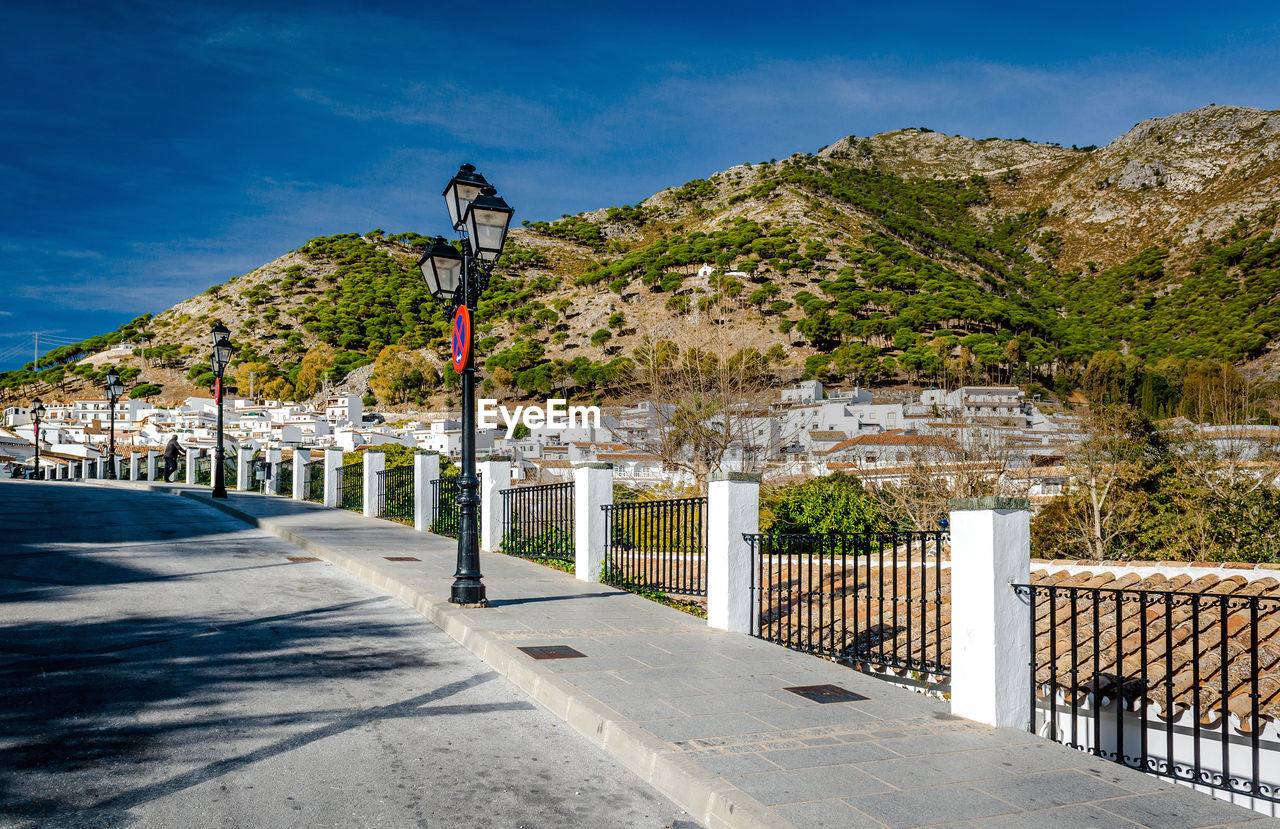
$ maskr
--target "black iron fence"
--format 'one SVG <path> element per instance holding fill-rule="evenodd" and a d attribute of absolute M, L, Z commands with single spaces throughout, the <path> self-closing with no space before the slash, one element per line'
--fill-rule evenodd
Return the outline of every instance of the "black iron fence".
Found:
<path fill-rule="evenodd" d="M 695 597 L 706 597 L 706 498 L 682 498 L 607 504 L 602 507 L 606 514 L 606 544 L 603 582 L 626 589 Z"/>
<path fill-rule="evenodd" d="M 574 561 L 574 483 L 568 483 L 525 486 L 501 490 L 503 514 L 501 548 L 504 553 L 523 557 L 555 559 L 565 561 Z"/>
<path fill-rule="evenodd" d="M 459 489 L 459 475 L 431 480 L 432 511 L 435 517 L 431 532 L 450 537 L 456 538 L 459 532 L 460 516 L 458 503 Z M 482 504 L 477 504 L 477 519 L 481 516 Z M 477 475 L 478 480 L 482 482 L 482 476 Z"/>
<path fill-rule="evenodd" d="M 363 511 L 363 462 L 359 462 L 339 467 L 339 508 L 357 511 Z"/>
<path fill-rule="evenodd" d="M 1270 717 L 1280 677 L 1274 674 L 1278 649 L 1269 641 L 1260 647 L 1259 636 L 1274 633 L 1280 616 L 1280 597 L 1048 585 L 1016 585 L 1014 589 L 1034 602 L 1031 618 L 1031 714 L 1028 729 L 1074 748 L 1158 776 L 1275 803 L 1280 801 L 1280 776 L 1271 762 L 1269 775 L 1263 778 L 1262 733 Z M 1265 684 L 1267 704 L 1264 710 L 1261 688 Z"/>
<path fill-rule="evenodd" d="M 307 462 L 305 471 L 306 489 L 304 496 L 305 500 L 317 503 L 323 503 L 324 487 L 324 464 L 323 460 Z"/>
<path fill-rule="evenodd" d="M 198 457 L 195 461 L 194 483 L 202 485 L 211 485 L 212 477 L 212 458 L 208 457 Z"/>
<path fill-rule="evenodd" d="M 853 664 L 868 670 L 917 672 L 925 683 L 944 681 L 950 675 L 950 578 L 943 565 L 949 553 L 949 537 L 945 532 L 892 531 L 854 534 L 749 534 L 744 536 L 753 548 L 756 636 L 788 647 Z"/>
<path fill-rule="evenodd" d="M 255 454 L 253 458 L 248 461 L 247 491 L 253 492 L 265 490 L 265 480 L 269 473 L 269 465 Z"/>
<path fill-rule="evenodd" d="M 395 466 L 378 473 L 378 490 L 380 494 L 380 503 L 379 516 L 402 523 L 414 523 L 414 470 L 412 466 Z"/>
<path fill-rule="evenodd" d="M 294 489 L 294 463 L 291 459 L 290 461 L 283 461 L 277 465 L 276 472 L 278 476 L 278 482 L 277 493 L 284 497 L 292 497 Z"/>

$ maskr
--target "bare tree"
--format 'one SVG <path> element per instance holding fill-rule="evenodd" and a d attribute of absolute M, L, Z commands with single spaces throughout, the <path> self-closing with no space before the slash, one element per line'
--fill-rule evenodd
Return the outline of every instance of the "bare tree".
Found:
<path fill-rule="evenodd" d="M 1179 490 L 1184 525 L 1189 524 L 1198 537 L 1194 548 L 1230 559 L 1254 559 L 1266 549 L 1277 550 L 1277 542 L 1268 528 L 1274 524 L 1277 490 L 1280 486 L 1280 435 L 1275 427 L 1260 425 L 1255 421 L 1264 418 L 1268 401 L 1262 386 L 1239 375 L 1233 366 L 1225 365 L 1194 387 L 1184 404 L 1195 423 L 1189 423 L 1167 435 L 1176 464 L 1187 484 Z"/>
<path fill-rule="evenodd" d="M 1068 455 L 1065 463 L 1074 483 L 1067 512 L 1069 531 L 1075 538 L 1066 539 L 1086 546 L 1092 558 L 1102 560 L 1123 551 L 1123 539 L 1140 526 L 1146 509 L 1144 481 L 1152 474 L 1156 447 L 1144 421 L 1138 413 L 1125 405 L 1093 406 L 1082 422 L 1085 437 Z"/>
<path fill-rule="evenodd" d="M 666 469 L 688 472 L 705 494 L 709 475 L 725 468 L 733 458 L 740 457 L 742 472 L 759 468 L 770 440 L 767 398 L 774 384 L 764 354 L 747 344 L 750 331 L 742 322 L 745 314 L 734 314 L 728 300 L 708 302 L 693 312 L 673 317 L 667 313 L 636 319 L 641 342 L 635 350 L 631 392 L 638 398 L 649 403 L 648 422 L 633 431 L 627 441 L 635 449 L 658 456 Z"/>
<path fill-rule="evenodd" d="M 945 421 L 932 424 L 927 434 L 918 434 L 906 446 L 904 463 L 895 482 L 876 486 L 873 491 L 885 511 L 895 522 L 922 530 L 936 529 L 939 520 L 947 514 L 949 500 L 956 498 L 1025 494 L 1025 481 L 1011 472 L 1011 458 L 1009 448 L 994 431 L 985 429 L 980 424 L 962 421 L 955 412 Z"/>

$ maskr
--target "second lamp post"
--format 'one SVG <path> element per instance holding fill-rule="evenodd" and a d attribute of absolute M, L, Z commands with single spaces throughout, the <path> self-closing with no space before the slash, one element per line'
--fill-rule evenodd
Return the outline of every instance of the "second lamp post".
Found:
<path fill-rule="evenodd" d="M 123 385 L 115 368 L 110 368 L 105 378 L 105 388 L 109 405 L 109 420 L 110 424 L 107 471 L 107 478 L 113 480 L 117 479 L 117 470 L 114 427 L 117 402 L 124 391 Z"/>
<path fill-rule="evenodd" d="M 39 480 L 43 478 L 40 462 L 40 440 L 39 436 L 41 419 L 46 410 L 41 401 L 37 399 L 34 403 L 32 410 L 34 422 L 34 463 L 32 475 L 32 479 Z"/>
<path fill-rule="evenodd" d="M 224 470 L 225 458 L 224 437 L 223 394 L 223 378 L 225 370 L 230 361 L 233 349 L 228 337 L 230 331 L 220 321 L 212 328 L 213 350 L 211 356 L 211 364 L 215 377 L 215 398 L 217 409 L 217 417 L 215 457 L 212 473 L 212 498 L 227 499 Z"/>
<path fill-rule="evenodd" d="M 475 408 L 475 380 L 472 317 L 480 295 L 488 283 L 493 265 L 501 254 L 513 211 L 471 164 L 464 164 L 443 191 L 454 231 L 462 231 L 461 252 L 443 237 L 436 237 L 432 246 L 420 260 L 419 265 L 432 296 L 438 301 L 451 303 L 453 309 L 452 348 L 453 369 L 462 375 L 462 438 L 458 501 L 459 519 L 457 565 L 449 601 L 459 605 L 482 606 L 487 604 L 479 563 L 479 482 L 476 471 Z"/>

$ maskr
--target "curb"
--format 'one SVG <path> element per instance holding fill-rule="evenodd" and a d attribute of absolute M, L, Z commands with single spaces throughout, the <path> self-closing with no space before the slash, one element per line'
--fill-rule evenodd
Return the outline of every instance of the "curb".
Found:
<path fill-rule="evenodd" d="M 361 562 L 332 546 L 301 536 L 271 518 L 255 516 L 238 509 L 227 501 L 215 500 L 201 491 L 145 482 L 100 482 L 104 485 L 166 493 L 190 499 L 223 512 L 337 566 L 402 601 L 566 723 L 710 829 L 787 829 L 794 825 L 732 785 L 688 759 L 602 702 L 580 696 L 574 687 L 557 674 L 526 658 L 515 646 L 471 625 L 464 609 L 426 595 L 423 591 Z"/>

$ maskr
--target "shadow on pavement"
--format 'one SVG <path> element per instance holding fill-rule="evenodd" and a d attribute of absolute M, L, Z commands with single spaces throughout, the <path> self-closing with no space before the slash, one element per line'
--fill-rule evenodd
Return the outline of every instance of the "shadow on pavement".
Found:
<path fill-rule="evenodd" d="M 0 780 L 0 824 L 100 827 L 126 821 L 129 808 L 374 721 L 532 707 L 525 702 L 443 706 L 438 703 L 498 676 L 485 671 L 387 705 L 360 706 L 348 695 L 322 693 L 336 682 L 376 680 L 399 671 L 436 666 L 404 615 L 376 612 L 394 601 L 382 595 L 328 603 L 297 586 L 276 587 L 270 568 L 310 567 L 280 562 L 279 546 L 265 552 L 256 533 L 246 543 L 244 525 L 185 499 L 128 490 L 49 484 L 0 484 L 0 520 L 12 528 L 0 552 Z M 267 576 L 254 587 L 264 595 L 236 601 L 235 581 L 219 581 L 219 591 L 205 589 L 226 574 L 255 569 Z M 292 582 L 308 584 L 303 570 L 285 570 Z"/>

